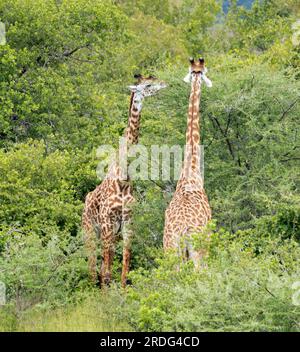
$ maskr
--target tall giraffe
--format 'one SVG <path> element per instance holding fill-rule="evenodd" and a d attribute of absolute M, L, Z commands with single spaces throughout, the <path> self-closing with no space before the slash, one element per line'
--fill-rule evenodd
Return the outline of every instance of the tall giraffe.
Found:
<path fill-rule="evenodd" d="M 115 249 L 115 241 L 120 238 L 119 232 L 122 232 L 123 240 L 123 258 L 121 282 L 123 287 L 126 285 L 126 279 L 129 269 L 132 233 L 130 228 L 131 216 L 131 205 L 134 201 L 132 184 L 127 173 L 122 169 L 122 165 L 117 161 L 112 161 L 107 174 L 101 184 L 97 186 L 95 190 L 89 193 L 86 197 L 82 220 L 82 224 L 85 235 L 85 241 L 88 254 L 88 262 L 90 275 L 93 282 L 97 283 L 97 268 L 96 237 L 100 237 L 101 241 L 101 251 L 102 261 L 99 278 L 100 284 L 109 284 L 111 280 L 111 272 Z M 154 95 L 161 89 L 166 87 L 165 83 L 158 80 L 153 76 L 145 77 L 141 75 L 136 75 L 137 81 L 135 85 L 129 86 L 131 93 L 129 112 L 128 123 L 124 136 L 126 140 L 126 144 L 125 149 L 129 145 L 138 143 L 141 111 L 144 98 Z M 121 153 L 126 153 L 126 150 L 122 148 Z"/>
<path fill-rule="evenodd" d="M 199 267 L 201 260 L 205 254 L 205 250 L 194 250 L 192 243 L 192 234 L 200 231 L 208 222 L 211 218 L 211 211 L 208 200 L 203 185 L 203 181 L 200 168 L 200 153 L 199 108 L 202 79 L 208 86 L 212 86 L 211 82 L 206 76 L 206 69 L 204 63 L 204 59 L 195 60 L 191 57 L 189 73 L 184 79 L 185 82 L 191 82 L 191 91 L 189 101 L 189 106 L 187 123 L 185 156 L 182 171 L 174 194 L 165 214 L 165 222 L 163 242 L 165 251 L 169 249 L 174 249 L 178 250 L 180 255 L 187 259 L 192 259 L 196 267 Z"/>

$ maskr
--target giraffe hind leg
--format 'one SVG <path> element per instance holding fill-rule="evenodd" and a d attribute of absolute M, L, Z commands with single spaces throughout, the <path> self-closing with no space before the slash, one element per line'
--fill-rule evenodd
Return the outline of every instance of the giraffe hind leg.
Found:
<path fill-rule="evenodd" d="M 89 275 L 91 280 L 95 285 L 97 282 L 97 263 L 96 244 L 96 240 L 94 232 L 92 228 L 88 228 L 85 232 L 84 241 L 88 259 L 88 267 Z"/>
<path fill-rule="evenodd" d="M 121 283 L 123 288 L 126 286 L 127 282 L 127 277 L 129 272 L 131 255 L 131 244 L 133 233 L 131 227 L 131 221 L 132 220 L 128 219 L 127 220 L 123 222 L 122 228 L 123 244 L 123 259 L 122 268 Z"/>
<path fill-rule="evenodd" d="M 207 251 L 202 249 L 195 250 L 190 242 L 189 244 L 188 242 L 187 252 L 188 250 L 188 258 L 193 261 L 194 265 L 196 271 L 200 271 L 202 269 L 207 268 L 207 264 L 206 260 L 207 256 Z"/>
<path fill-rule="evenodd" d="M 100 272 L 100 279 L 101 285 L 109 285 L 111 281 L 112 277 L 112 267 L 115 251 L 115 238 L 114 227 L 112 223 L 110 223 L 102 226 L 101 227 L 102 252 L 102 260 Z"/>

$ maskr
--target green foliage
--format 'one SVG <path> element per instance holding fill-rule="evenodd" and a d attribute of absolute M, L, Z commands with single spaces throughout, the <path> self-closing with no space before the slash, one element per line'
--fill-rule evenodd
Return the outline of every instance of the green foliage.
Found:
<path fill-rule="evenodd" d="M 188 48 L 195 56 L 200 54 L 205 53 L 209 50 L 210 46 L 210 41 L 207 40 L 208 37 L 207 34 L 215 22 L 218 14 L 220 14 L 221 8 L 221 2 L 214 0 L 204 0 L 198 1 L 188 0 L 184 0 L 180 9 L 179 15 L 177 20 L 182 31 L 184 33 Z"/>
<path fill-rule="evenodd" d="M 242 7 L 235 7 L 232 13 L 230 13 L 228 18 L 232 30 L 239 32 L 239 36 L 235 36 L 234 44 L 236 39 L 236 45 L 240 47 L 246 46 L 252 50 L 263 51 L 270 47 L 277 39 L 286 39 L 285 35 L 289 33 L 290 28 L 289 17 L 285 10 L 280 6 L 278 6 L 278 2 L 268 0 L 260 2 L 256 1 L 250 11 Z"/>
<path fill-rule="evenodd" d="M 7 39 L 9 43 L 18 49 L 27 48 L 32 48 L 28 58 L 36 60 L 39 66 L 48 65 L 56 62 L 60 62 L 70 55 L 71 51 L 89 47 L 91 45 L 98 45 L 104 47 L 108 42 L 115 46 L 115 41 L 122 40 L 124 34 L 124 25 L 126 22 L 126 17 L 114 6 L 109 2 L 100 1 L 94 2 L 87 0 L 81 2 L 75 1 L 59 1 L 47 2 L 43 0 L 33 1 L 6 1 L 1 1 L 0 11 L 2 18 L 7 25 Z M 109 50 L 110 46 L 105 49 Z"/>
<path fill-rule="evenodd" d="M 66 144 L 65 137 L 70 142 L 82 146 L 84 141 L 91 138 L 94 131 L 102 125 L 98 117 L 101 113 L 101 96 L 98 82 L 111 77 L 101 74 L 107 71 L 108 65 L 112 64 L 109 56 L 117 50 L 119 41 L 126 43 L 126 16 L 108 2 L 76 1 L 50 2 L 42 1 L 1 1 L 0 6 L 0 15 L 7 27 L 7 46 L 1 47 L 1 57 L 12 64 L 9 81 L 1 87 L 1 97 L 5 103 L 5 108 L 2 112 L 2 119 L 6 130 L 0 131 L 7 140 L 17 140 L 31 137 L 43 139 L 56 144 Z M 92 79 L 94 72 L 98 75 Z M 77 133 L 81 129 L 81 136 Z M 1 70 L 7 68 L 1 66 Z"/>
<path fill-rule="evenodd" d="M 299 278 L 299 245 L 286 243 L 282 248 L 271 256 L 266 252 L 256 257 L 251 248 L 243 249 L 243 244 L 238 241 L 233 242 L 226 237 L 214 235 L 218 238 L 213 240 L 208 268 L 196 273 L 191 263 L 180 264 L 177 257 L 172 255 L 160 261 L 158 267 L 149 272 L 140 270 L 131 274 L 134 285 L 128 293 L 128 300 L 132 307 L 132 311 L 131 322 L 136 329 L 144 331 L 299 331 L 299 325 L 300 311 L 298 306 L 293 304 L 292 297 L 294 293 L 292 286 Z M 294 256 L 293 266 L 283 260 L 290 255 Z"/>
<path fill-rule="evenodd" d="M 88 285 L 87 266 L 81 240 L 70 236 L 63 239 L 53 235 L 49 241 L 44 241 L 35 235 L 14 235 L 6 244 L 5 248 L 0 258 L 1 271 L 0 272 L 0 281 L 5 282 L 7 289 L 7 299 L 14 303 L 19 312 L 38 303 L 45 301 L 54 304 L 65 304 L 75 291 L 80 290 Z"/>
<path fill-rule="evenodd" d="M 227 48 L 234 50 L 238 50 L 239 54 L 254 57 L 261 56 L 261 60 L 270 62 L 275 65 L 296 67 L 299 62 L 297 58 L 297 48 L 292 43 L 293 24 L 299 16 L 299 7 L 296 0 L 284 1 L 278 1 L 268 0 L 260 1 L 256 0 L 249 10 L 239 6 L 234 6 L 229 13 L 226 22 L 226 28 L 225 32 L 229 37 L 227 44 Z"/>
<path fill-rule="evenodd" d="M 145 16 L 143 13 L 137 12 L 131 20 L 129 27 L 132 32 L 132 40 L 131 45 L 134 45 L 137 54 L 131 56 L 132 66 L 135 70 L 144 70 L 149 71 L 161 66 L 170 65 L 177 60 L 181 61 L 183 57 L 187 57 L 188 55 L 185 45 L 184 39 L 181 34 L 180 29 L 168 24 L 162 22 L 153 17 Z M 138 28 L 143 28 L 143 31 L 142 31 Z M 131 47 L 127 50 L 132 50 Z"/>
<path fill-rule="evenodd" d="M 232 229 L 247 227 L 260 216 L 273 213 L 284 204 L 288 206 L 295 206 L 299 201 L 299 161 L 297 156 L 298 142 L 297 144 L 299 106 L 298 102 L 299 82 L 292 77 L 288 77 L 280 72 L 276 72 L 265 66 L 251 66 L 240 68 L 235 67 L 231 73 L 224 75 L 224 70 L 230 70 L 230 66 L 237 62 L 233 60 L 229 67 L 223 66 L 212 78 L 218 83 L 209 93 L 209 97 L 203 99 L 203 125 L 204 131 L 203 142 L 205 146 L 206 186 L 213 199 L 213 209 L 219 214 L 218 219 Z"/>
<path fill-rule="evenodd" d="M 161 248 L 163 231 L 165 203 L 160 187 L 142 184 L 137 186 L 136 189 L 137 197 L 139 200 L 138 204 L 134 207 L 134 219 L 133 230 L 135 234 L 135 238 L 133 242 L 132 251 L 133 249 L 132 267 L 135 268 L 141 267 L 145 268 L 149 268 L 153 266 L 156 257 L 161 254 Z"/>
<path fill-rule="evenodd" d="M 77 303 L 75 304 L 50 310 L 47 306 L 41 307 L 37 307 L 33 310 L 24 312 L 19 320 L 17 327 L 17 331 L 53 331 L 70 331 L 74 332 L 83 331 L 108 332 L 133 331 L 128 322 L 123 320 L 116 307 L 117 304 L 121 311 L 124 307 L 124 300 L 121 293 L 116 290 L 110 290 L 109 294 L 97 292 L 94 290 L 76 295 Z"/>
<path fill-rule="evenodd" d="M 0 239 L 7 238 L 16 233 L 28 234 L 33 233 L 49 238 L 53 235 L 58 234 L 63 237 L 69 233 L 76 235 L 79 226 L 82 208 L 82 200 L 89 187 L 95 186 L 96 180 L 93 163 L 88 163 L 83 153 L 79 151 L 72 153 L 57 150 L 50 153 L 42 142 L 32 141 L 28 144 L 19 144 L 8 152 L 0 151 L 1 160 L 0 167 L 1 182 L 0 189 L 0 216 L 1 222 Z M 80 163 L 80 169 L 77 168 Z"/>
<path fill-rule="evenodd" d="M 110 290 L 103 292 L 96 289 L 87 289 L 85 286 L 85 291 L 76 292 L 72 303 L 57 307 L 53 307 L 47 303 L 35 305 L 34 308 L 16 312 L 12 307 L 6 306 L 0 310 L 0 331 L 46 332 L 61 331 L 75 332 L 82 331 L 109 332 L 132 331 L 132 328 L 124 318 L 123 310 L 126 310 L 125 301 L 122 293 L 115 287 L 110 288 Z"/>

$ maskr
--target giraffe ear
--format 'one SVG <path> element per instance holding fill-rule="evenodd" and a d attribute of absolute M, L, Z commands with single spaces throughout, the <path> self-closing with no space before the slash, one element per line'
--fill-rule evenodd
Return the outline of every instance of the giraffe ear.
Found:
<path fill-rule="evenodd" d="M 141 79 L 142 77 L 142 75 L 138 73 L 139 74 L 134 74 L 134 78 L 137 79 Z"/>
<path fill-rule="evenodd" d="M 189 72 L 183 79 L 184 82 L 189 83 L 190 83 L 191 78 L 191 74 Z"/>
<path fill-rule="evenodd" d="M 189 68 L 189 72 L 183 79 L 184 82 L 189 83 L 190 83 L 191 79 L 191 68 Z"/>
<path fill-rule="evenodd" d="M 136 92 L 137 91 L 137 87 L 135 85 L 132 85 L 128 86 L 128 89 L 133 92 Z"/>
<path fill-rule="evenodd" d="M 212 83 L 210 79 L 207 77 L 205 73 L 203 73 L 202 76 L 203 81 L 205 82 L 206 86 L 210 88 L 212 87 Z"/>

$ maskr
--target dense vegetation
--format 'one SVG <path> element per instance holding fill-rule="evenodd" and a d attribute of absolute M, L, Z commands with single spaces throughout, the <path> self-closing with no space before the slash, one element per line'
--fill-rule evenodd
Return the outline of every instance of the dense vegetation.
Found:
<path fill-rule="evenodd" d="M 300 108 L 300 48 L 299 5 L 297 0 L 258 0 L 249 8 L 237 6 L 233 1 L 226 15 L 222 11 L 222 2 L 215 0 L 118 0 L 112 1 L 92 0 L 0 0 L 0 19 L 6 25 L 6 43 L 0 47 L 0 279 L 7 286 L 7 304 L 0 308 L 0 330 L 48 330 L 245 331 L 300 331 L 299 289 L 300 273 L 300 156 L 299 124 Z M 132 285 L 124 292 L 119 286 L 122 243 L 118 244 L 114 268 L 115 284 L 101 292 L 89 283 L 80 223 L 85 195 L 99 183 L 96 174 L 96 148 L 103 144 L 117 144 L 127 122 L 129 95 L 127 87 L 133 80 L 133 73 L 154 74 L 168 83 L 168 87 L 158 95 L 145 101 L 142 119 L 141 142 L 147 146 L 154 144 L 184 144 L 189 86 L 182 81 L 187 72 L 187 57 L 201 55 L 206 58 L 209 74 L 214 84 L 211 90 L 203 89 L 201 142 L 205 147 L 205 186 L 213 211 L 212 240 L 208 245 L 209 253 L 208 268 L 195 273 L 190 262 L 183 265 L 178 273 L 178 258 L 162 254 L 162 239 L 164 210 L 174 190 L 175 182 L 136 181 L 135 187 L 140 206 L 134 210 L 134 242 L 131 279 Z"/>

